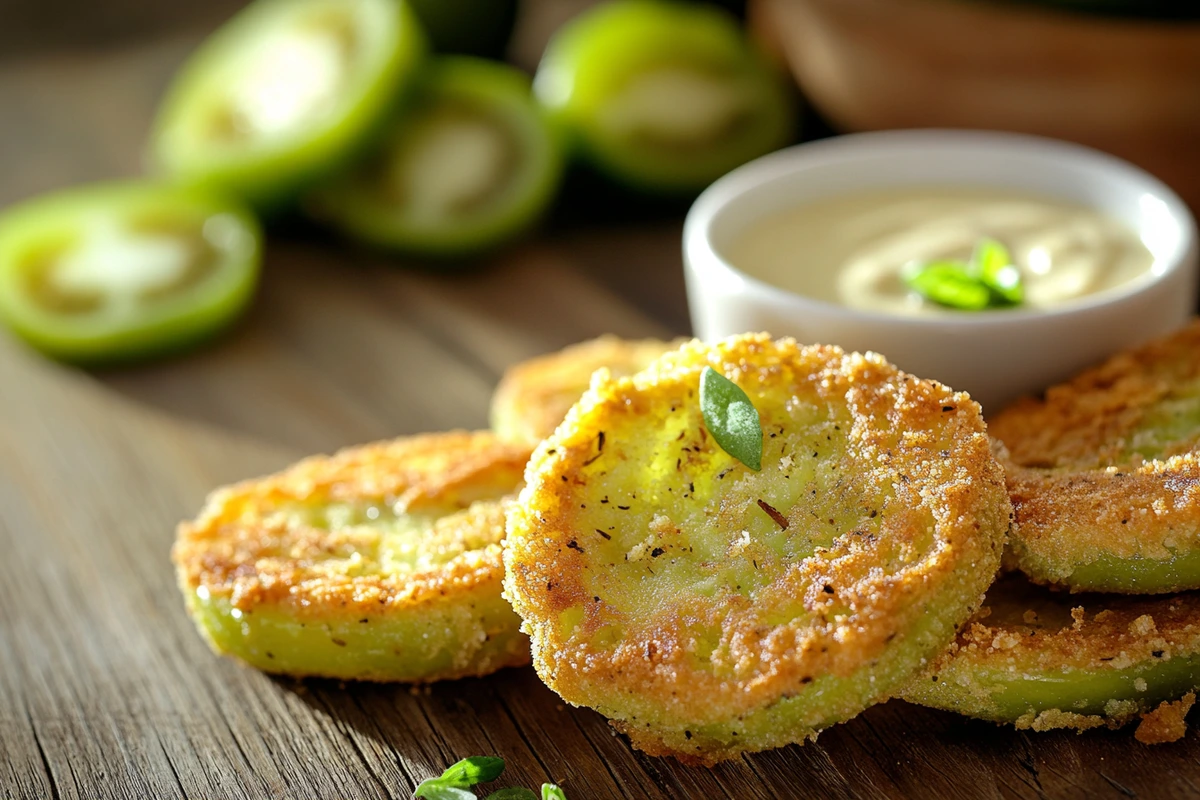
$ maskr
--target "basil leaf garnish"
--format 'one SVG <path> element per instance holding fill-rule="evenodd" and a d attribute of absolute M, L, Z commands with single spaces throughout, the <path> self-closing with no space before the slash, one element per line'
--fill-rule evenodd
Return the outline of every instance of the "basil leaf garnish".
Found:
<path fill-rule="evenodd" d="M 414 793 L 414 797 L 430 800 L 476 800 L 476 796 L 467 790 L 474 785 L 495 780 L 504 770 L 504 760 L 497 757 L 477 756 L 463 759 L 447 768 L 440 776 L 428 779 L 419 784 Z"/>
<path fill-rule="evenodd" d="M 924 266 L 906 278 L 907 285 L 932 302 L 948 307 L 963 310 L 980 310 L 989 307 L 991 293 L 987 286 L 969 273 L 964 265 L 954 262 L 934 262 Z"/>
<path fill-rule="evenodd" d="M 759 413 L 745 392 L 734 383 L 710 367 L 706 367 L 700 377 L 700 405 L 705 425 L 719 446 L 750 469 L 757 471 L 761 470 L 762 446 L 763 435 Z"/>
<path fill-rule="evenodd" d="M 489 782 L 498 778 L 504 772 L 505 762 L 501 757 L 475 756 L 466 758 L 452 765 L 444 771 L 440 779 L 445 783 L 460 788 L 468 788 L 477 784 Z"/>
<path fill-rule="evenodd" d="M 998 241 L 986 237 L 978 241 L 969 262 L 946 260 L 921 264 L 903 277 L 907 285 L 926 299 L 943 306 L 961 310 L 979 310 L 1019 305 L 1024 300 L 1024 289 L 1019 269 L 1012 262 L 1008 250 Z"/>
<path fill-rule="evenodd" d="M 972 270 L 992 293 L 992 305 L 1017 305 L 1023 301 L 1024 291 L 1019 270 L 1012 262 L 1009 252 L 999 241 L 985 237 L 978 242 L 972 256 L 970 264 Z"/>

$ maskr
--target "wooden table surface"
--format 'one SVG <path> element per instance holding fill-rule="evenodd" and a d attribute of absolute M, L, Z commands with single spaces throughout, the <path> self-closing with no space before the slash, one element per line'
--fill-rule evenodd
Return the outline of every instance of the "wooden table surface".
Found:
<path fill-rule="evenodd" d="M 597 225 L 562 224 L 471 273 L 440 278 L 297 231 L 271 238 L 262 295 L 245 323 L 213 348 L 156 366 L 96 374 L 53 365 L 0 336 L 0 798 L 406 798 L 416 783 L 465 755 L 498 754 L 507 759 L 510 783 L 560 782 L 573 800 L 606 798 L 975 797 L 1200 797 L 1200 736 L 1149 749 L 1133 740 L 1131 731 L 1029 734 L 891 701 L 823 734 L 817 743 L 750 756 L 710 770 L 636 753 L 595 712 L 567 707 L 526 668 L 411 692 L 408 687 L 274 679 L 209 652 L 184 613 L 168 557 L 176 521 L 196 513 L 206 492 L 219 484 L 273 470 L 305 454 L 417 431 L 483 427 L 490 392 L 506 364 L 605 331 L 633 337 L 688 332 L 679 252 L 679 218 Z M 84 53 L 28 55 L 0 61 L 0 206 L 49 187 L 137 172 L 143 132 L 159 90 L 192 41 L 184 37 Z"/>

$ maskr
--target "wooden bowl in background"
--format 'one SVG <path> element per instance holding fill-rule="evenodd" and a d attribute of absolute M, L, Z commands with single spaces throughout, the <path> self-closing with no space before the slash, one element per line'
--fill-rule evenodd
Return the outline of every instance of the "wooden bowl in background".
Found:
<path fill-rule="evenodd" d="M 754 25 L 785 58 L 808 99 L 837 129 L 850 130 L 927 127 L 983 128 L 1033 133 L 1079 142 L 1128 159 L 1163 179 L 1200 212 L 1200 21 L 1125 19 L 1028 6 L 948 0 L 754 0 L 751 12 Z"/>

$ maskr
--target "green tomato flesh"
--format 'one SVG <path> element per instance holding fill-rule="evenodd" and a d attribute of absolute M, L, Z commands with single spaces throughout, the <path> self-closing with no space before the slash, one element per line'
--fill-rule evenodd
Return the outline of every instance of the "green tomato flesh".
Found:
<path fill-rule="evenodd" d="M 288 203 L 300 190 L 344 165 L 371 140 L 404 94 L 421 62 L 427 45 L 415 16 L 403 0 L 257 0 L 205 42 L 183 69 L 167 93 L 157 120 L 152 141 L 152 158 L 160 170 L 183 183 L 222 189 L 240 195 L 261 209 L 273 209 Z"/>
<path fill-rule="evenodd" d="M 524 232 L 539 219 L 555 195 L 562 173 L 562 150 L 557 134 L 532 99 L 527 77 L 509 66 L 463 57 L 435 60 L 409 111 L 397 120 L 380 151 L 349 176 L 315 193 L 312 204 L 315 215 L 327 219 L 351 237 L 382 247 L 418 255 L 452 257 L 477 253 L 508 241 Z"/>
<path fill-rule="evenodd" d="M 719 9 L 667 0 L 615 0 L 592 9 L 568 23 L 552 40 L 538 69 L 534 88 L 540 100 L 573 135 L 577 149 L 599 170 L 622 183 L 651 192 L 679 194 L 694 193 L 736 166 L 788 143 L 793 136 L 795 115 L 791 93 L 781 78 L 744 37 L 735 19 Z"/>
<path fill-rule="evenodd" d="M 0 319 L 32 346 L 57 359 L 89 363 L 121 361 L 159 355 L 195 344 L 230 324 L 252 300 L 261 262 L 261 232 L 257 221 L 240 203 L 204 191 L 132 182 L 89 186 L 39 198 L 8 210 L 0 219 Z"/>
<path fill-rule="evenodd" d="M 1200 550 L 1184 548 L 1170 551 L 1169 557 L 1160 559 L 1142 555 L 1126 557 L 1107 552 L 1090 553 L 1090 560 L 1071 561 L 1045 558 L 1018 541 L 1013 541 L 1011 545 L 1023 569 L 1038 579 L 1071 587 L 1072 591 L 1092 591 L 1128 594 L 1159 594 L 1191 589 L 1200 586 Z M 1080 539 L 1086 541 L 1086 533 L 1079 532 Z"/>

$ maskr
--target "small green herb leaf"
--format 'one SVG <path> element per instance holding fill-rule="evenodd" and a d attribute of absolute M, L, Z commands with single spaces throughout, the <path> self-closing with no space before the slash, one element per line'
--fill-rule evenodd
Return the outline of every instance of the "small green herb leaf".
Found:
<path fill-rule="evenodd" d="M 430 800 L 475 800 L 475 795 L 465 790 L 477 784 L 493 781 L 501 775 L 504 769 L 503 758 L 479 756 L 466 758 L 450 766 L 438 777 L 425 780 L 417 788 L 413 796 Z"/>
<path fill-rule="evenodd" d="M 466 758 L 449 767 L 441 777 L 443 781 L 460 788 L 468 788 L 477 784 L 489 782 L 495 780 L 503 773 L 505 766 L 504 760 L 498 757 L 476 756 Z"/>
<path fill-rule="evenodd" d="M 976 244 L 970 262 L 981 277 L 985 276 L 1011 264 L 1011 260 L 1007 248 L 997 240 L 987 237 L 982 237 Z"/>
<path fill-rule="evenodd" d="M 992 293 L 992 305 L 1016 305 L 1022 303 L 1024 293 L 1019 270 L 1012 262 L 1009 252 L 1000 242 L 989 238 L 982 238 L 977 244 L 970 263 L 972 270 Z"/>
<path fill-rule="evenodd" d="M 937 261 L 917 266 L 914 270 L 905 275 L 907 285 L 927 299 L 943 306 L 963 310 L 976 310 L 1013 306 L 1023 302 L 1024 292 L 1020 271 L 1012 262 L 1009 252 L 1000 242 L 986 237 L 979 240 L 969 262 L 953 261 Z"/>
<path fill-rule="evenodd" d="M 757 471 L 761 469 L 762 447 L 762 428 L 758 411 L 744 391 L 731 381 L 708 366 L 703 372 L 700 379 L 700 405 L 705 424 L 719 446 L 750 469 Z"/>
<path fill-rule="evenodd" d="M 541 800 L 567 800 L 565 793 L 560 787 L 554 784 L 547 783 L 542 785 L 541 790 Z"/>
<path fill-rule="evenodd" d="M 969 273 L 965 265 L 955 262 L 942 261 L 924 265 L 906 277 L 907 285 L 930 301 L 947 307 L 964 310 L 980 310 L 988 307 L 991 300 L 991 292 L 983 282 Z"/>
<path fill-rule="evenodd" d="M 414 798 L 424 798 L 428 800 L 477 800 L 476 795 L 467 789 L 448 785 L 439 782 L 440 778 L 431 778 L 422 782 L 417 788 L 414 794 Z"/>
<path fill-rule="evenodd" d="M 488 795 L 484 800 L 538 800 L 537 795 L 532 791 L 523 787 L 508 787 L 496 791 Z"/>

